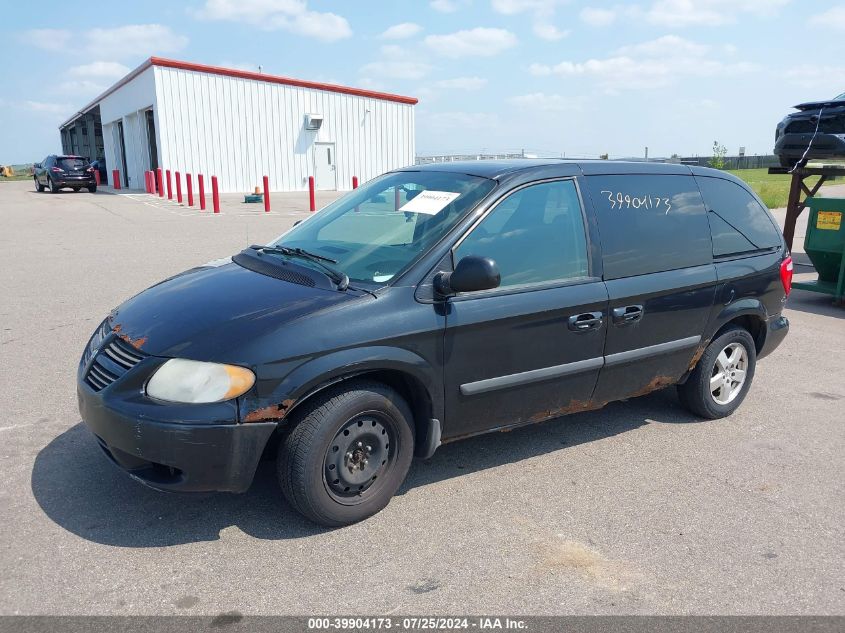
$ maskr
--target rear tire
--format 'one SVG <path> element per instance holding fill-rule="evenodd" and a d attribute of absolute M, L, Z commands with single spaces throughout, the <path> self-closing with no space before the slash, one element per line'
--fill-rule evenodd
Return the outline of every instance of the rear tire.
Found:
<path fill-rule="evenodd" d="M 394 390 L 380 383 L 365 381 L 343 382 L 312 398 L 292 422 L 296 424 L 279 445 L 277 464 L 278 479 L 284 496 L 293 507 L 311 521 L 329 527 L 343 526 L 363 520 L 377 513 L 386 506 L 406 477 L 414 452 L 413 418 L 407 403 Z"/>
<path fill-rule="evenodd" d="M 743 401 L 752 383 L 756 366 L 756 350 L 754 341 L 748 331 L 737 326 L 731 326 L 710 343 L 686 382 L 676 388 L 683 406 L 696 415 L 709 419 L 723 418 L 733 413 Z"/>
<path fill-rule="evenodd" d="M 36 187 L 36 191 L 40 193 L 44 192 L 45 188 L 43 185 L 41 185 L 37 178 L 38 177 L 34 177 L 35 187 Z"/>
<path fill-rule="evenodd" d="M 92 186 L 87 187 L 89 193 L 96 193 L 97 189 L 96 185 Z"/>
<path fill-rule="evenodd" d="M 48 180 L 48 187 L 51 194 L 56 194 L 59 192 L 59 188 L 57 187 L 52 179 L 48 177 L 47 182 Z"/>

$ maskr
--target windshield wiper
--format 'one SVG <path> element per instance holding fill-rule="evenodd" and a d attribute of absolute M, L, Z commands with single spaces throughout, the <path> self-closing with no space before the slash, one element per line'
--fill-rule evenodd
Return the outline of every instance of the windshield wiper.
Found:
<path fill-rule="evenodd" d="M 329 266 L 323 262 L 337 263 L 337 260 L 333 259 L 314 253 L 309 252 L 304 249 L 281 246 L 267 246 L 253 245 L 249 248 L 259 251 L 271 254 L 279 254 L 291 257 L 297 257 L 311 261 L 320 266 L 327 275 L 336 285 L 339 290 L 344 291 L 349 288 L 349 279 L 346 274 Z"/>

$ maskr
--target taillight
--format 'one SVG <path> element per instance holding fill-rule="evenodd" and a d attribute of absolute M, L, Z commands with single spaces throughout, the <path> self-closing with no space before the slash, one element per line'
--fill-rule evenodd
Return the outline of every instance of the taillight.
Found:
<path fill-rule="evenodd" d="M 90 173 L 94 173 L 94 169 L 92 167 L 88 167 L 90 168 L 87 168 L 86 172 Z"/>
<path fill-rule="evenodd" d="M 64 170 L 58 167 L 52 167 L 51 170 L 53 172 L 60 173 L 64 172 Z"/>
<path fill-rule="evenodd" d="M 793 275 L 793 261 L 790 255 L 781 262 L 780 269 L 780 275 L 786 296 L 790 295 Z"/>

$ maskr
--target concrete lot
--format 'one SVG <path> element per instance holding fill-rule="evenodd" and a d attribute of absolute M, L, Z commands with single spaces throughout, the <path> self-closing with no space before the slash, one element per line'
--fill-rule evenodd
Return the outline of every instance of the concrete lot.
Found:
<path fill-rule="evenodd" d="M 272 464 L 263 463 L 247 495 L 172 496 L 147 490 L 108 464 L 78 418 L 74 377 L 81 349 L 95 326 L 119 302 L 166 276 L 278 235 L 307 207 L 306 195 L 278 196 L 277 212 L 264 216 L 259 205 L 244 206 L 227 197 L 224 215 L 202 215 L 138 195 L 36 194 L 29 182 L 0 184 L 0 368 L 0 464 L 0 614 L 372 614 L 405 613 L 624 614 L 845 614 L 845 308 L 833 308 L 828 297 L 795 290 L 788 305 L 792 332 L 776 354 L 760 363 L 752 390 L 740 410 L 726 421 L 701 421 L 681 410 L 672 389 L 538 426 L 444 446 L 430 462 L 414 464 L 406 484 L 384 512 L 361 524 L 338 530 L 318 529 L 290 511 L 277 489 Z"/>

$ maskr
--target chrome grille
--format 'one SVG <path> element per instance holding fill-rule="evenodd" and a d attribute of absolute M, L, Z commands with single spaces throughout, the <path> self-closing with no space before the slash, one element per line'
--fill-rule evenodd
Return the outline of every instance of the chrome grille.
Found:
<path fill-rule="evenodd" d="M 95 357 L 86 374 L 85 381 L 94 391 L 100 391 L 111 384 L 142 360 L 145 355 L 120 339 L 116 337 L 103 347 Z"/>

